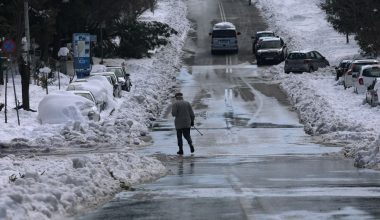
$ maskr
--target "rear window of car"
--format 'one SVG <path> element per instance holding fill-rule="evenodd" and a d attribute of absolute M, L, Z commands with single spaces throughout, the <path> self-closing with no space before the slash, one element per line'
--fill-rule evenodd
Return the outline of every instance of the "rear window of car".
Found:
<path fill-rule="evenodd" d="M 274 33 L 260 33 L 256 35 L 257 38 L 264 37 L 274 37 Z"/>
<path fill-rule="evenodd" d="M 291 53 L 288 55 L 288 59 L 296 60 L 297 59 L 306 59 L 306 54 L 304 53 Z"/>
<path fill-rule="evenodd" d="M 352 71 L 353 72 L 360 72 L 362 66 L 369 65 L 378 64 L 375 62 L 368 62 L 366 63 L 357 63 L 352 65 L 354 65 Z"/>
<path fill-rule="evenodd" d="M 380 77 L 380 68 L 378 67 L 371 67 L 373 68 L 365 69 L 363 72 L 363 76 L 370 77 Z"/>
<path fill-rule="evenodd" d="M 214 30 L 212 34 L 212 37 L 215 38 L 223 38 L 232 37 L 236 37 L 236 31 L 234 30 Z"/>
<path fill-rule="evenodd" d="M 271 41 L 262 41 L 259 46 L 261 49 L 268 48 L 268 49 L 271 48 L 281 48 L 281 42 L 278 40 L 275 40 Z"/>

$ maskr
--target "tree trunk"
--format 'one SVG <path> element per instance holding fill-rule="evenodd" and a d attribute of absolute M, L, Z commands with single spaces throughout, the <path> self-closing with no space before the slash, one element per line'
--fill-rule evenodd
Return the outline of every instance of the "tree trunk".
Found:
<path fill-rule="evenodd" d="M 30 77 L 29 64 L 27 63 L 25 63 L 21 55 L 20 55 L 18 60 L 18 64 L 21 77 L 22 93 L 22 109 L 30 111 L 29 92 Z"/>
<path fill-rule="evenodd" d="M 349 44 L 349 35 L 350 34 L 346 33 L 346 44 Z"/>

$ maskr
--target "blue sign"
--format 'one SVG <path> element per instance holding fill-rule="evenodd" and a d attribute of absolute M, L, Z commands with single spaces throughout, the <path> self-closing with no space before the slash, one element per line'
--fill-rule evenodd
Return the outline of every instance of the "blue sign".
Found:
<path fill-rule="evenodd" d="M 74 33 L 73 36 L 73 41 L 74 63 L 74 69 L 77 76 L 77 78 L 82 78 L 90 75 L 91 68 L 91 64 L 90 59 L 91 59 L 90 48 L 91 46 L 90 41 L 91 39 L 90 34 L 86 33 Z"/>
<path fill-rule="evenodd" d="M 4 41 L 2 47 L 3 51 L 10 54 L 10 53 L 14 53 L 16 48 L 16 46 L 13 40 L 9 39 L 8 39 Z"/>

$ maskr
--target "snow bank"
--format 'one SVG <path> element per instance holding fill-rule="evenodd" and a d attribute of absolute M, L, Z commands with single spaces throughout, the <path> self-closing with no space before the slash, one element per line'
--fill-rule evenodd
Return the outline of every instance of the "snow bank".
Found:
<path fill-rule="evenodd" d="M 317 137 L 323 142 L 344 145 L 343 153 L 347 156 L 355 158 L 355 165 L 359 167 L 380 168 L 379 140 L 380 134 L 378 127 L 380 123 L 380 107 L 372 108 L 367 104 L 363 104 L 365 96 L 354 94 L 352 89 L 344 90 L 342 85 L 334 80 L 335 74 L 333 68 L 325 68 L 311 74 L 305 73 L 296 75 L 292 74 L 286 75 L 283 71 L 283 64 L 262 69 L 263 74 L 272 74 L 276 79 L 280 80 L 282 88 L 287 92 L 292 103 L 299 113 L 300 119 L 305 126 L 306 132 Z M 290 0 L 286 1 L 268 0 L 256 0 L 255 4 L 269 21 L 270 27 L 286 40 L 291 50 L 306 49 L 315 49 L 325 55 L 332 65 L 336 65 L 341 59 L 356 57 L 360 50 L 356 42 L 350 38 L 350 44 L 345 44 L 345 36 L 337 33 L 325 19 L 326 15 L 319 7 L 321 0 Z"/>
<path fill-rule="evenodd" d="M 49 219 L 73 214 L 100 201 L 109 199 L 113 194 L 118 192 L 122 189 L 120 185 L 125 186 L 156 178 L 164 174 L 167 170 L 157 160 L 133 154 L 133 147 L 145 144 L 144 139 L 148 132 L 148 127 L 160 112 L 162 103 L 167 102 L 176 73 L 181 65 L 180 60 L 183 44 L 190 26 L 186 18 L 186 6 L 183 1 L 173 0 L 160 0 L 154 13 L 148 12 L 143 14 L 142 19 L 163 22 L 168 24 L 179 32 L 177 36 L 172 36 L 168 45 L 160 48 L 151 58 L 137 60 L 105 59 L 106 65 L 116 65 L 125 62 L 130 73 L 133 85 L 131 92 L 123 92 L 121 99 L 115 99 L 115 111 L 111 111 L 98 122 L 70 122 L 60 125 L 42 125 L 38 123 L 37 113 L 32 112 L 20 111 L 21 126 L 17 126 L 16 112 L 8 108 L 8 124 L 0 127 L 0 152 L 7 155 L 0 158 L 0 219 Z M 46 94 L 42 88 L 32 84 L 30 90 L 31 108 L 35 109 Z M 35 156 L 31 153 L 24 157 L 8 155 L 9 152 L 20 152 L 20 151 L 48 154 L 52 152 L 58 156 Z M 49 87 L 49 93 L 59 90 L 55 83 Z M 13 86 L 8 84 L 9 97 L 13 97 Z M 9 98 L 9 106 L 12 107 L 16 104 Z M 21 87 L 16 87 L 17 95 L 21 94 Z M 16 77 L 16 84 L 20 86 L 20 78 Z M 4 117 L 1 113 L 0 121 L 4 121 Z M 0 98 L 2 101 L 5 95 L 1 93 Z M 66 86 L 60 89 L 65 90 Z"/>
<path fill-rule="evenodd" d="M 351 37 L 350 44 L 346 44 L 346 39 L 345 35 L 337 33 L 329 23 L 325 19 L 326 16 L 324 11 L 319 6 L 322 0 L 289 0 L 285 1 L 271 0 L 256 0 L 256 5 L 261 11 L 263 16 L 267 18 L 270 28 L 286 40 L 291 50 L 312 49 L 318 50 L 320 52 L 329 60 L 332 65 L 336 65 L 342 58 L 356 54 L 360 51 L 356 43 Z"/>
<path fill-rule="evenodd" d="M 106 154 L 99 154 L 55 157 L 51 156 L 47 157 L 33 157 L 33 156 L 22 158 L 9 155 L 1 159 L 0 168 L 1 172 L 0 181 L 0 219 L 55 219 L 59 215 L 74 214 L 91 205 L 95 205 L 110 199 L 116 192 L 120 191 L 121 187 L 126 188 L 131 185 L 142 181 L 146 181 L 156 178 L 164 173 L 165 169 L 161 163 L 156 160 L 145 157 L 140 157 L 130 153 L 108 153 Z"/>

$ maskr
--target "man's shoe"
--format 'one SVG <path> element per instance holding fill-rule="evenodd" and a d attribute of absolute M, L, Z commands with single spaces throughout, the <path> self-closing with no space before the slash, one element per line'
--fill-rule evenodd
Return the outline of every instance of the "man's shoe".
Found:
<path fill-rule="evenodd" d="M 183 155 L 183 150 L 180 150 L 176 153 L 179 155 Z"/>
<path fill-rule="evenodd" d="M 195 150 L 193 145 L 190 145 L 190 149 L 191 153 L 194 153 Z"/>

